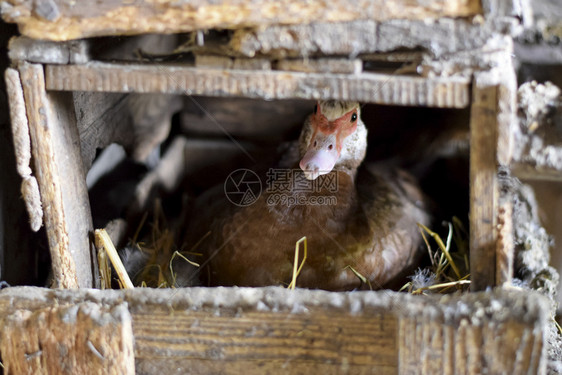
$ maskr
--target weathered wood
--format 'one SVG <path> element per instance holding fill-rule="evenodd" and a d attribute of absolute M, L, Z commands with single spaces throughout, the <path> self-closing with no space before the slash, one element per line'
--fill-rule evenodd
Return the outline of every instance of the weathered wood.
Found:
<path fill-rule="evenodd" d="M 41 65 L 22 63 L 18 67 L 21 78 L 31 139 L 31 147 L 44 213 L 44 220 L 49 241 L 55 285 L 62 288 L 87 287 L 93 286 L 93 273 L 95 262 L 89 238 L 92 225 L 84 172 L 81 161 L 78 135 L 70 95 L 66 93 L 49 93 L 45 91 L 43 69 Z"/>
<path fill-rule="evenodd" d="M 562 181 L 562 149 L 548 145 L 545 150 L 550 156 L 550 160 L 557 160 L 560 156 L 560 167 L 556 167 L 552 165 L 537 165 L 536 160 L 515 161 L 511 163 L 510 168 L 513 175 L 524 180 L 536 180 L 560 182 Z M 557 158 L 552 158 L 553 155 Z"/>
<path fill-rule="evenodd" d="M 113 142 L 117 143 L 131 141 L 130 133 L 131 123 L 130 115 L 127 110 L 127 94 L 105 93 L 79 92 L 73 92 L 74 111 L 76 115 L 76 119 L 78 130 L 80 136 L 81 156 L 85 170 L 89 170 L 99 148 L 104 148 Z M 123 127 L 124 131 L 120 131 Z"/>
<path fill-rule="evenodd" d="M 298 57 L 312 57 L 320 55 L 341 55 L 355 57 L 364 54 L 386 52 L 407 49 L 423 49 L 435 57 L 451 54 L 460 51 L 474 50 L 482 47 L 493 34 L 501 32 L 497 24 L 491 22 L 475 23 L 470 20 L 444 18 L 433 20 L 407 20 L 400 18 L 378 22 L 371 20 L 357 20 L 350 22 L 333 23 L 321 21 L 317 23 L 294 25 L 276 25 L 264 28 L 236 29 L 230 39 L 222 45 L 225 52 L 235 56 L 239 55 L 251 57 L 256 56 L 267 56 L 273 58 Z M 210 49 L 217 46 L 211 45 Z"/>
<path fill-rule="evenodd" d="M 232 58 L 227 56 L 205 55 L 195 54 L 195 66 L 199 68 L 231 69 L 254 70 L 271 70 L 271 63 L 268 59 L 252 58 Z"/>
<path fill-rule="evenodd" d="M 91 302 L 83 301 L 78 303 L 57 305 L 53 303 L 37 308 L 12 310 L 9 315 L 3 316 L 0 337 L 0 350 L 2 354 L 3 366 L 5 374 L 116 374 L 135 374 L 132 322 L 126 303 L 115 303 L 109 307 Z"/>
<path fill-rule="evenodd" d="M 538 359 L 535 355 L 545 349 L 546 343 L 537 341 L 537 336 L 531 333 L 526 324 L 516 319 L 507 318 L 501 323 L 497 320 L 501 310 L 482 307 L 488 313 L 492 313 L 495 317 L 487 315 L 483 320 L 484 315 L 473 309 L 476 307 L 466 300 L 458 302 L 457 297 L 448 296 L 442 298 L 439 304 L 424 307 L 418 314 L 412 314 L 413 310 L 408 312 L 407 317 L 400 319 L 398 332 L 400 353 L 399 358 L 400 373 L 415 374 L 480 374 L 484 373 L 497 374 L 525 374 L 525 368 L 533 368 L 536 373 L 546 373 L 545 359 Z M 478 304 L 482 293 L 472 293 L 468 295 Z M 450 315 L 438 312 L 446 306 L 451 306 Z M 465 307 L 473 311 L 458 314 Z M 505 307 L 515 306 L 520 307 L 519 302 Z M 486 321 L 493 322 L 491 327 Z M 457 301 L 457 306 L 453 305 L 453 301 Z"/>
<path fill-rule="evenodd" d="M 181 108 L 181 100 L 177 97 L 158 94 L 126 95 L 114 93 L 82 92 L 73 92 L 73 98 L 77 124 L 80 137 L 81 154 L 85 170 L 89 169 L 98 149 L 103 148 L 112 143 L 117 143 L 123 146 L 133 158 L 139 161 L 144 161 L 155 147 L 165 139 L 169 132 L 172 114 Z"/>
<path fill-rule="evenodd" d="M 20 78 L 18 71 L 9 67 L 5 73 L 6 89 L 10 110 L 10 114 L 16 161 L 16 166 L 18 173 L 22 178 L 21 192 L 24 200 L 29 217 L 30 226 L 33 231 L 38 231 L 43 223 L 43 212 L 37 179 L 32 175 L 31 162 L 31 143 L 29 129 L 26 112 L 24 96 Z"/>
<path fill-rule="evenodd" d="M 41 63 L 64 64 L 77 64 L 86 63 L 89 59 L 88 42 L 84 40 L 73 41 L 60 43 L 47 41 L 36 40 L 21 36 L 11 38 L 8 47 L 8 55 L 12 62 L 19 60 Z"/>
<path fill-rule="evenodd" d="M 362 71 L 362 61 L 358 59 L 326 58 L 320 58 L 318 59 L 286 59 L 278 61 L 275 65 L 275 69 L 285 71 L 326 73 L 343 74 L 360 74 Z"/>
<path fill-rule="evenodd" d="M 185 104 L 181 113 L 180 120 L 182 130 L 188 134 L 195 134 L 201 136 L 226 136 L 239 137 L 243 139 L 273 144 L 285 141 L 290 132 L 300 129 L 306 118 L 311 112 L 315 103 L 311 101 L 295 100 L 291 99 L 267 101 L 244 98 L 226 98 L 198 97 L 185 100 Z"/>
<path fill-rule="evenodd" d="M 64 0 L 50 0 L 46 2 L 7 0 L 2 5 L 2 16 L 5 21 L 18 23 L 21 34 L 35 39 L 66 40 L 105 35 L 128 35 L 146 33 L 176 33 L 201 29 L 232 28 L 278 24 L 305 24 L 315 21 L 333 22 L 359 19 L 386 20 L 395 18 L 412 19 L 422 19 L 446 17 L 462 17 L 471 16 L 481 13 L 480 0 L 435 0 L 430 2 L 418 0 L 362 0 L 349 7 L 348 1 L 338 0 L 327 3 L 321 0 L 284 0 L 280 1 L 264 0 L 227 0 L 213 1 L 207 0 L 189 1 L 178 3 L 171 0 L 147 0 L 133 4 L 122 0 L 108 0 L 94 3 L 84 2 L 70 3 Z"/>
<path fill-rule="evenodd" d="M 513 220 L 513 202 L 504 200 L 500 198 L 498 209 L 498 237 L 496 251 L 496 275 L 495 279 L 497 285 L 511 284 L 514 273 L 514 255 Z"/>
<path fill-rule="evenodd" d="M 475 74 L 470 124 L 471 132 L 470 175 L 470 254 L 471 290 L 483 290 L 489 287 L 511 282 L 513 275 L 514 246 L 512 229 L 511 202 L 507 201 L 500 202 L 498 180 L 497 175 L 500 167 L 510 165 L 513 152 L 513 128 L 516 122 L 515 113 L 516 78 L 511 63 L 511 43 L 494 58 L 502 68 L 495 68 Z"/>
<path fill-rule="evenodd" d="M 36 342 L 54 336 L 38 329 L 44 323 L 30 320 L 27 326 L 6 324 L 19 315 L 29 316 L 54 315 L 53 311 L 83 311 L 85 305 L 106 313 L 127 306 L 132 318 L 136 372 L 146 374 L 193 373 L 253 374 L 272 373 L 316 373 L 319 369 L 328 374 L 350 373 L 367 374 L 451 374 L 455 373 L 476 374 L 544 374 L 546 363 L 546 325 L 549 318 L 549 301 L 535 293 L 502 290 L 451 296 L 414 296 L 386 291 L 374 292 L 336 293 L 296 289 L 292 291 L 276 287 L 260 288 L 192 288 L 171 290 L 137 289 L 126 291 L 75 290 L 71 291 L 24 287 L 7 289 L 0 292 L 0 334 L 4 366 L 10 369 L 22 359 L 4 355 L 5 350 L 23 345 L 7 338 L 14 331 L 35 332 Z M 106 337 L 109 342 L 123 336 L 104 325 L 99 328 L 90 325 L 89 337 Z M 35 356 L 45 363 L 60 362 L 59 354 L 45 349 Z M 79 346 L 84 340 L 80 332 L 72 331 L 65 339 L 79 338 L 74 345 Z M 25 347 L 19 351 L 31 357 L 26 366 L 33 366 L 38 359 Z M 96 320 L 91 313 L 82 319 L 79 312 L 76 325 Z M 97 365 L 100 359 L 90 356 L 83 359 Z M 122 349 L 114 346 L 113 356 L 119 355 Z M 127 314 L 117 314 L 112 322 Z M 54 326 L 56 336 L 61 323 Z M 77 357 L 77 364 L 83 365 Z"/>
<path fill-rule="evenodd" d="M 367 73 L 355 75 L 338 75 L 291 72 L 281 72 L 204 69 L 159 65 L 128 65 L 94 63 L 86 65 L 46 65 L 46 85 L 48 90 L 156 93 L 220 96 L 243 96 L 252 98 L 275 99 L 285 99 L 289 98 L 353 100 L 383 104 L 460 108 L 469 106 L 469 79 L 460 77 L 428 78 Z"/>
<path fill-rule="evenodd" d="M 562 144 L 559 130 L 562 123 L 562 97 L 560 88 L 549 82 L 542 84 L 534 82 L 527 82 L 518 88 L 518 116 L 516 124 L 511 130 L 514 146 L 513 159 L 510 166 L 514 175 L 524 179 L 537 180 L 547 180 L 558 181 L 562 180 Z"/>
<path fill-rule="evenodd" d="M 498 197 L 499 193 L 497 179 L 497 142 L 498 138 L 497 109 L 497 85 L 493 82 L 489 82 L 483 72 L 482 74 L 476 75 L 473 87 L 473 99 L 471 109 L 470 129 L 471 133 L 470 172 L 470 256 L 471 290 L 478 291 L 496 285 L 496 263 L 497 219 Z"/>

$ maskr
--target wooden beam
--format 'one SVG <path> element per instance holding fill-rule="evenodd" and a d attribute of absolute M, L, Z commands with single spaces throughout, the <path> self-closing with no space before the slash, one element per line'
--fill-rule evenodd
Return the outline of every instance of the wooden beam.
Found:
<path fill-rule="evenodd" d="M 274 99 L 286 99 L 291 98 L 352 100 L 392 105 L 405 105 L 447 108 L 466 108 L 470 104 L 469 79 L 460 77 L 430 78 L 368 73 L 348 75 L 342 74 L 308 73 L 277 71 L 253 71 L 209 69 L 163 65 L 148 65 L 92 63 L 85 65 L 46 65 L 46 90 L 160 93 L 212 96 L 242 96 L 251 98 Z"/>
<path fill-rule="evenodd" d="M 48 349 L 34 351 L 33 343 L 61 338 L 63 343 L 74 342 L 74 347 L 83 347 L 88 337 L 122 342 L 122 348 L 115 345 L 103 353 L 103 357 L 117 358 L 130 345 L 124 339 L 125 313 L 120 313 L 109 322 L 116 322 L 116 332 L 110 332 L 107 324 L 98 327 L 87 322 L 96 321 L 97 311 L 112 312 L 127 306 L 132 320 L 136 372 L 148 374 L 188 373 L 197 374 L 220 373 L 224 374 L 303 373 L 317 373 L 319 368 L 325 374 L 351 373 L 380 374 L 412 373 L 431 374 L 477 373 L 544 374 L 546 367 L 546 325 L 550 318 L 549 301 L 536 293 L 500 290 L 484 293 L 442 296 L 415 296 L 387 291 L 342 293 L 273 287 L 263 288 L 212 288 L 108 290 L 55 290 L 27 287 L 3 289 L 0 293 L 0 347 L 5 368 L 13 369 L 16 363 L 25 369 L 34 368 L 36 362 L 60 367 L 61 355 Z M 76 366 L 87 366 L 82 362 L 91 361 L 94 367 L 101 360 L 87 351 L 85 358 L 76 357 Z M 78 323 L 69 322 L 64 326 L 55 313 L 66 313 L 74 318 L 78 309 Z M 9 334 L 22 331 L 36 341 L 13 340 Z M 51 333 L 44 329 L 47 325 L 36 317 L 51 317 L 56 323 Z M 28 317 L 25 328 L 19 323 L 15 326 L 9 323 L 22 321 L 22 317 Z M 73 327 L 87 327 L 88 336 Z M 20 356 L 4 355 L 17 349 Z M 64 333 L 59 329 L 63 327 L 72 327 Z"/>
<path fill-rule="evenodd" d="M 533 181 L 534 180 L 545 181 L 562 182 L 562 166 L 550 165 L 540 165 L 534 160 L 526 160 L 524 161 L 516 161 L 511 163 L 510 168 L 514 176 L 515 176 L 521 179 Z M 550 154 L 558 154 L 562 157 L 562 149 L 554 146 L 547 146 L 544 148 L 553 152 Z"/>
<path fill-rule="evenodd" d="M 58 287 L 65 288 L 90 287 L 94 286 L 94 274 L 96 266 L 93 248 L 89 238 L 92 228 L 92 224 L 84 171 L 80 155 L 79 137 L 76 125 L 71 95 L 67 93 L 49 93 L 45 92 L 43 66 L 23 63 L 18 66 L 22 84 L 30 133 L 32 154 L 34 159 L 35 173 L 38 182 L 52 262 L 54 283 Z"/>
<path fill-rule="evenodd" d="M 221 29 L 260 26 L 276 24 L 307 24 L 315 21 L 334 22 L 358 19 L 369 19 L 380 21 L 399 18 L 406 19 L 433 19 L 443 17 L 467 17 L 482 13 L 480 0 L 435 0 L 430 2 L 421 0 L 361 0 L 350 6 L 349 2 L 341 0 L 327 2 L 323 0 L 196 0 L 178 2 L 173 0 L 148 0 L 133 2 L 122 0 L 109 0 L 94 2 L 69 2 L 65 0 L 44 0 L 40 2 L 32 0 L 7 0 L 2 7 L 2 16 L 5 21 L 17 23 L 22 34 L 32 38 L 59 41 L 106 35 L 129 35 L 147 33 L 158 33 L 165 34 L 217 28 Z"/>
<path fill-rule="evenodd" d="M 497 178 L 497 85 L 488 83 L 482 76 L 476 75 L 473 90 L 473 101 L 471 109 L 470 130 L 471 134 L 470 167 L 470 210 L 469 214 L 470 228 L 470 258 L 471 290 L 476 291 L 483 290 L 496 285 L 496 268 L 497 214 L 499 192 Z"/>

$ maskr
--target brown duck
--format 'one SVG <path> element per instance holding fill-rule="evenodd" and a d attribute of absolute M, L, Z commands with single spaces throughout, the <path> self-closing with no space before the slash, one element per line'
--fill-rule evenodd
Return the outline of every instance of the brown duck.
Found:
<path fill-rule="evenodd" d="M 245 200 L 233 204 L 225 193 L 225 186 L 208 192 L 198 200 L 188 233 L 187 249 L 197 243 L 197 251 L 204 254 L 200 275 L 203 284 L 233 286 L 287 285 L 292 277 L 296 242 L 303 236 L 307 237 L 308 255 L 297 281 L 297 286 L 333 290 L 349 290 L 359 287 L 362 283 L 356 272 L 368 279 L 373 288 L 380 288 L 414 264 L 419 253 L 421 238 L 417 223 L 428 225 L 429 216 L 426 211 L 423 195 L 410 175 L 400 170 L 362 164 L 367 149 L 367 130 L 360 118 L 360 105 L 355 102 L 321 101 L 315 106 L 314 111 L 306 120 L 299 139 L 284 153 L 279 164 L 260 178 L 262 185 L 261 194 L 250 187 L 258 178 L 249 172 L 231 185 L 242 192 L 246 188 Z M 180 275 L 178 285 L 191 284 L 187 275 Z"/>

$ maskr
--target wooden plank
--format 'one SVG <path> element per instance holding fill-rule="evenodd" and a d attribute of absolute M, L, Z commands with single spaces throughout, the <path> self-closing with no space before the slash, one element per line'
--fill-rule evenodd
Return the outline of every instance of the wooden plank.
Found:
<path fill-rule="evenodd" d="M 470 248 L 471 290 L 483 290 L 489 287 L 511 282 L 513 275 L 514 246 L 512 230 L 511 202 L 500 201 L 497 175 L 500 167 L 508 167 L 513 157 L 514 141 L 513 136 L 516 124 L 516 79 L 511 61 L 512 46 L 509 40 L 505 50 L 499 52 L 495 58 L 502 69 L 495 68 L 475 74 L 470 124 L 471 130 L 470 179 Z"/>
<path fill-rule="evenodd" d="M 195 66 L 199 68 L 227 69 L 258 70 L 271 70 L 271 64 L 270 60 L 261 58 L 232 58 L 228 56 L 209 55 L 195 54 Z"/>
<path fill-rule="evenodd" d="M 31 310 L 25 309 L 16 310 L 2 319 L 3 327 L 0 333 L 0 351 L 2 352 L 3 368 L 6 374 L 69 374 L 135 374 L 132 323 L 126 304 L 116 304 L 108 308 L 92 302 L 81 302 L 73 304 L 52 305 Z"/>
<path fill-rule="evenodd" d="M 21 34 L 32 38 L 61 41 L 103 35 L 128 35 L 146 33 L 159 33 L 168 34 L 202 29 L 251 27 L 275 24 L 304 24 L 316 21 L 332 22 L 368 19 L 379 21 L 397 18 L 410 19 L 433 19 L 443 17 L 466 17 L 482 13 L 479 0 L 435 0 L 431 1 L 413 0 L 360 0 L 351 7 L 347 1 L 339 0 L 329 2 L 318 0 L 197 0 L 179 2 L 172 0 L 145 0 L 134 4 L 124 0 L 107 0 L 94 3 L 86 2 L 69 2 L 65 0 L 51 0 L 39 2 L 31 0 L 7 0 L 2 7 L 2 16 L 5 21 L 18 23 Z"/>
<path fill-rule="evenodd" d="M 8 334 L 22 327 L 6 324 L 23 310 L 28 316 L 78 310 L 87 305 L 104 312 L 126 305 L 131 315 L 137 373 L 150 374 L 193 373 L 251 374 L 274 373 L 317 373 L 319 369 L 328 374 L 352 373 L 365 374 L 450 374 L 454 373 L 525 374 L 544 374 L 546 367 L 546 325 L 550 317 L 549 301 L 536 293 L 506 290 L 445 296 L 416 296 L 386 291 L 345 293 L 305 290 L 289 290 L 277 287 L 259 288 L 233 288 L 139 289 L 126 291 L 106 290 L 55 290 L 27 287 L 0 290 L 0 346 L 5 366 L 11 369 L 16 358 L 4 355 L 4 348 L 21 345 L 10 340 Z M 44 323 L 30 319 L 25 332 L 38 332 L 35 336 L 40 340 L 49 333 L 35 329 Z M 90 326 L 88 335 L 99 337 L 101 333 L 114 337 L 106 328 Z M 60 360 L 59 354 L 43 351 L 40 358 L 47 363 Z"/>
<path fill-rule="evenodd" d="M 538 165 L 537 160 L 514 161 L 509 165 L 513 175 L 521 179 L 532 180 L 562 182 L 562 162 L 559 167 L 552 165 Z M 546 146 L 545 149 L 550 152 L 550 156 L 558 156 L 559 153 L 562 158 L 562 150 L 552 146 Z"/>
<path fill-rule="evenodd" d="M 240 96 L 267 99 L 286 99 L 291 98 L 353 100 L 383 104 L 422 106 L 446 108 L 462 108 L 469 105 L 469 79 L 460 77 L 428 78 L 367 73 L 352 75 L 267 71 L 255 71 L 203 69 L 165 65 L 134 65 L 94 63 L 86 65 L 46 65 L 46 86 L 48 90 L 156 93 L 217 96 Z"/>
<path fill-rule="evenodd" d="M 484 307 L 489 301 L 477 308 L 478 300 L 484 294 L 480 293 L 469 293 L 466 300 L 460 301 L 455 297 L 443 297 L 439 305 L 427 306 L 416 315 L 411 314 L 412 311 L 400 320 L 398 335 L 400 348 L 399 365 L 400 373 L 411 374 L 468 374 L 475 375 L 484 373 L 493 374 L 524 374 L 533 373 L 542 374 L 546 372 L 545 363 L 537 363 L 537 354 L 545 349 L 545 342 L 537 342 L 536 337 L 526 324 L 515 318 L 500 317 L 501 308 L 497 310 Z M 454 301 L 458 303 L 453 314 L 443 314 L 438 312 Z M 482 320 L 484 310 L 495 316 L 486 316 L 486 322 Z M 475 306 L 468 302 L 468 298 L 474 298 Z M 459 314 L 460 309 L 469 309 Z"/>
<path fill-rule="evenodd" d="M 447 56 L 455 52 L 477 50 L 484 46 L 494 33 L 502 33 L 494 22 L 474 23 L 470 20 L 445 18 L 430 20 L 411 20 L 400 18 L 376 22 L 372 20 L 358 20 L 335 23 L 321 21 L 314 23 L 291 25 L 277 25 L 259 28 L 244 28 L 235 30 L 229 40 L 220 45 L 224 52 L 236 56 L 266 56 L 272 58 L 301 57 L 315 57 L 324 55 L 348 56 L 353 57 L 365 54 L 405 50 L 423 50 L 434 57 Z M 194 47 L 199 50 L 212 50 L 218 47 L 213 44 Z M 195 46 L 189 45 L 186 51 Z"/>
<path fill-rule="evenodd" d="M 497 87 L 494 83 L 490 84 L 481 73 L 475 76 L 475 81 L 473 87 L 473 101 L 471 109 L 470 130 L 471 134 L 470 171 L 470 210 L 469 214 L 470 228 L 470 256 L 471 290 L 475 291 L 482 290 L 496 285 L 496 268 L 497 214 L 499 192 L 497 178 L 497 127 Z"/>
<path fill-rule="evenodd" d="M 92 227 L 90 210 L 84 172 L 80 156 L 79 141 L 70 93 L 49 93 L 45 92 L 43 68 L 41 65 L 22 63 L 18 67 L 22 82 L 31 139 L 31 148 L 34 160 L 35 171 L 44 212 L 44 218 L 52 260 L 54 284 L 61 288 L 92 287 L 94 283 L 93 274 L 96 264 L 89 238 Z"/>
<path fill-rule="evenodd" d="M 43 212 L 38 184 L 36 179 L 32 172 L 31 165 L 31 141 L 25 106 L 24 96 L 19 73 L 16 69 L 8 68 L 5 73 L 6 89 L 10 110 L 10 115 L 15 156 L 17 170 L 22 179 L 21 186 L 21 191 L 29 217 L 30 226 L 33 231 L 38 231 L 43 224 Z"/>
<path fill-rule="evenodd" d="M 134 328 L 137 348 L 136 354 L 138 371 L 145 372 L 151 368 L 158 368 L 168 361 L 161 358 L 174 358 L 169 362 L 184 369 L 192 369 L 193 373 L 265 373 L 278 372 L 280 368 L 286 373 L 315 372 L 319 369 L 334 374 L 344 369 L 351 373 L 396 374 L 396 318 L 389 314 L 357 314 L 351 322 L 349 313 L 330 309 L 326 311 L 321 308 L 310 309 L 306 316 L 289 312 L 281 312 L 274 315 L 258 312 L 228 313 L 210 318 L 208 311 L 196 311 L 185 314 L 179 313 L 172 315 L 165 309 L 154 308 L 142 314 L 135 314 Z M 154 366 L 159 358 L 160 364 Z"/>
<path fill-rule="evenodd" d="M 89 59 L 89 47 L 88 42 L 84 40 L 72 41 L 61 43 L 32 39 L 22 36 L 18 36 L 10 39 L 8 47 L 8 55 L 11 61 L 22 60 L 30 62 L 59 64 L 86 63 Z"/>
<path fill-rule="evenodd" d="M 346 74 L 359 74 L 362 72 L 363 62 L 359 59 L 337 58 L 321 58 L 317 59 L 285 59 L 278 61 L 275 65 L 276 70 L 303 72 Z"/>

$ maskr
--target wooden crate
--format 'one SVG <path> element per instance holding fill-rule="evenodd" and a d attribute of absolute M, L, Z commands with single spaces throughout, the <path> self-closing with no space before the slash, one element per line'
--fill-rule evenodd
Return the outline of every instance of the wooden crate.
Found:
<path fill-rule="evenodd" d="M 516 7 L 502 1 L 363 1 L 352 7 L 345 2 L 255 0 L 182 2 L 179 6 L 150 0 L 134 6 L 122 1 L 106 1 L 94 8 L 88 3 L 51 0 L 44 2 L 4 1 L 3 19 L 18 23 L 23 36 L 12 41 L 9 52 L 15 66 L 6 72 L 18 169 L 24 180 L 24 197 L 34 226 L 46 225 L 55 283 L 60 288 L 88 288 L 96 285 L 97 268 L 91 236 L 93 229 L 85 177 L 97 148 L 111 144 L 114 127 L 131 127 L 120 115 L 126 94 L 144 93 L 275 99 L 337 99 L 379 104 L 444 108 L 470 108 L 470 225 L 471 289 L 475 292 L 510 283 L 513 273 L 513 247 L 510 202 L 499 201 L 497 167 L 510 164 L 515 106 L 515 78 L 511 63 L 511 38 L 500 31 L 516 24 Z M 281 290 L 276 288 L 107 291 L 54 291 L 23 288 L 0 292 L 0 305 L 5 311 L 0 347 L 6 371 L 56 373 L 71 368 L 92 372 L 132 373 L 170 372 L 177 368 L 196 373 L 257 373 L 326 371 L 330 373 L 545 373 L 546 302 L 537 296 L 506 291 L 427 299 L 386 292 L 338 293 Z M 213 48 L 196 48 L 193 65 L 95 61 L 95 41 L 73 39 L 105 35 L 182 32 L 218 28 L 234 29 L 220 56 Z M 397 74 L 362 70 L 385 55 L 384 61 L 403 61 L 405 69 Z M 66 334 L 65 349 L 75 354 L 63 363 L 53 347 Z M 16 346 L 7 339 L 15 335 L 27 335 L 29 346 Z M 320 38 L 335 29 L 336 35 L 328 44 Z M 45 331 L 45 321 L 55 327 L 53 336 Z M 421 48 L 425 53 L 403 50 Z M 93 334 L 83 338 L 84 329 Z M 71 93 L 82 92 L 79 100 Z"/>

